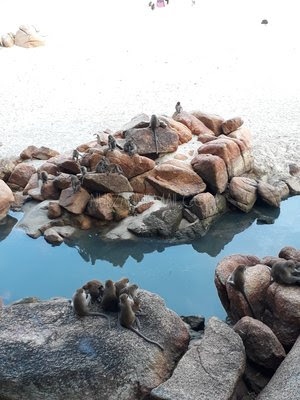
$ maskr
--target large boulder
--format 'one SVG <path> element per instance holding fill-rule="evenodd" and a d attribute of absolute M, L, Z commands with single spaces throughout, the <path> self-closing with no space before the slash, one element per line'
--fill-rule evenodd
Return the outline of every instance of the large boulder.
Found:
<path fill-rule="evenodd" d="M 275 371 L 284 359 L 286 355 L 284 348 L 270 328 L 261 321 L 248 317 L 244 317 L 238 321 L 233 328 L 240 336 L 242 338 L 245 348 L 247 357 L 256 364 L 264 368 Z"/>
<path fill-rule="evenodd" d="M 183 124 L 189 128 L 192 133 L 196 135 L 207 134 L 214 135 L 214 132 L 212 131 L 203 123 L 193 115 L 188 113 L 184 111 L 181 111 L 183 112 L 173 114 L 173 119 Z"/>
<path fill-rule="evenodd" d="M 43 46 L 45 43 L 44 37 L 41 35 L 39 31 L 35 26 L 31 25 L 21 25 L 16 33 L 15 38 L 15 44 L 18 46 L 28 48 Z"/>
<path fill-rule="evenodd" d="M 64 208 L 70 212 L 74 214 L 82 214 L 85 209 L 88 202 L 90 198 L 90 194 L 83 188 L 81 187 L 79 191 L 74 193 L 73 189 L 70 187 L 71 188 L 64 189 L 61 193 L 59 199 L 59 205 Z"/>
<path fill-rule="evenodd" d="M 165 163 L 159 166 L 154 169 L 153 174 L 147 176 L 146 178 L 155 189 L 162 195 L 169 196 L 175 198 L 190 197 L 202 192 L 207 188 L 200 176 L 180 162 L 176 160 L 176 165 L 169 164 Z"/>
<path fill-rule="evenodd" d="M 227 135 L 235 131 L 241 127 L 243 125 L 244 121 L 239 117 L 234 117 L 223 122 L 221 128 L 222 126 L 222 132 L 226 135 Z"/>
<path fill-rule="evenodd" d="M 211 193 L 207 192 L 206 193 L 202 193 L 197 195 L 193 197 L 191 204 L 191 209 L 193 213 L 197 215 L 199 219 L 205 219 L 219 213 L 215 197 L 211 194 Z"/>
<path fill-rule="evenodd" d="M 186 143 L 192 139 L 192 133 L 190 129 L 187 126 L 180 122 L 176 121 L 172 118 L 166 117 L 161 117 L 160 119 L 168 124 L 170 128 L 174 130 L 178 135 L 180 144 Z"/>
<path fill-rule="evenodd" d="M 118 326 L 117 313 L 110 315 L 112 326 L 110 330 L 105 319 L 97 317 L 76 317 L 67 299 L 61 299 L 25 304 L 12 305 L 3 309 L 0 325 L 0 397 L 19 400 L 56 399 L 67 399 L 80 400 L 86 397 L 92 400 L 100 399 L 115 400 L 138 400 L 147 395 L 153 389 L 169 378 L 178 360 L 187 349 L 189 337 L 186 327 L 180 317 L 166 307 L 162 299 L 156 295 L 145 291 L 139 291 L 138 296 L 141 302 L 144 314 L 141 320 L 141 332 L 146 336 L 158 342 L 164 347 L 164 351 L 144 340 L 131 331 Z"/>
<path fill-rule="evenodd" d="M 268 183 L 260 181 L 257 186 L 257 193 L 259 197 L 259 198 L 269 205 L 275 207 L 280 207 L 281 197 L 280 191 L 275 187 L 271 185 Z"/>
<path fill-rule="evenodd" d="M 151 154 L 156 153 L 156 148 L 155 139 L 152 131 L 148 128 L 131 129 L 126 131 L 126 140 L 132 139 L 136 145 L 138 154 L 143 155 Z M 157 147 L 157 153 L 171 153 L 177 150 L 179 142 L 179 138 L 177 133 L 173 130 L 167 127 L 167 128 L 160 127 L 156 129 Z"/>
<path fill-rule="evenodd" d="M 290 246 L 286 246 L 280 250 L 278 257 L 288 260 L 293 260 L 297 262 L 300 262 L 300 250 Z"/>
<path fill-rule="evenodd" d="M 124 175 L 115 173 L 108 174 L 104 173 L 90 173 L 84 176 L 83 182 L 83 186 L 89 190 L 101 193 L 115 193 L 132 192 L 133 190 L 128 180 Z"/>
<path fill-rule="evenodd" d="M 20 157 L 23 160 L 31 159 L 33 158 L 41 160 L 47 160 L 51 158 L 59 155 L 59 153 L 58 152 L 47 147 L 42 146 L 38 148 L 36 146 L 30 145 L 32 146 L 29 146 L 21 152 Z"/>
<path fill-rule="evenodd" d="M 222 134 L 222 125 L 224 121 L 224 118 L 214 114 L 210 114 L 199 111 L 192 111 L 191 114 L 201 121 L 201 122 L 205 124 L 207 128 L 214 132 L 215 135 L 218 136 Z"/>
<path fill-rule="evenodd" d="M 7 214 L 9 210 L 11 203 L 13 203 L 15 199 L 13 194 L 11 190 L 3 180 L 0 180 L 0 220 L 1 220 L 6 217 Z"/>
<path fill-rule="evenodd" d="M 73 174 L 79 174 L 80 172 L 80 167 L 78 163 L 74 160 L 64 156 L 59 156 L 54 162 L 59 168 L 62 172 Z"/>
<path fill-rule="evenodd" d="M 131 185 L 134 192 L 142 194 L 153 195 L 159 195 L 159 191 L 154 188 L 148 180 L 147 178 L 152 176 L 154 178 L 155 174 L 154 170 L 151 170 L 130 180 L 130 185 Z"/>
<path fill-rule="evenodd" d="M 253 207 L 257 199 L 257 184 L 255 180 L 250 178 L 242 177 L 235 177 L 231 179 L 228 189 L 228 193 L 227 200 L 232 204 L 244 212 L 249 212 Z"/>
<path fill-rule="evenodd" d="M 25 163 L 21 163 L 17 165 L 16 165 L 10 177 L 9 176 L 8 184 L 11 186 L 15 186 L 23 188 L 26 186 L 29 181 L 31 177 L 36 171 L 36 169 L 31 165 Z"/>
<path fill-rule="evenodd" d="M 143 113 L 139 114 L 138 114 L 135 116 L 128 122 L 122 126 L 121 131 L 124 132 L 128 131 L 128 130 L 140 128 L 145 128 L 149 126 L 150 120 L 149 116 L 147 114 Z"/>
<path fill-rule="evenodd" d="M 118 165 L 122 168 L 125 176 L 129 179 L 142 174 L 153 169 L 155 166 L 155 162 L 149 158 L 135 154 L 131 158 L 128 154 L 115 149 L 114 151 L 108 152 L 106 157 L 109 159 L 110 163 Z"/>
<path fill-rule="evenodd" d="M 17 163 L 17 160 L 13 158 L 6 158 L 4 159 L 0 159 L 0 179 L 4 181 L 5 182 L 7 182 Z"/>
<path fill-rule="evenodd" d="M 292 195 L 299 195 L 300 193 L 300 177 L 291 177 L 289 178 L 284 180 L 284 181 L 287 185 L 289 189 L 289 193 Z"/>
<path fill-rule="evenodd" d="M 91 216 L 97 219 L 106 221 L 110 221 L 114 220 L 119 221 L 125 218 L 129 215 L 129 204 L 128 200 L 121 196 L 110 194 L 112 193 L 108 193 L 103 195 L 92 198 L 89 202 L 87 208 L 87 213 Z"/>
<path fill-rule="evenodd" d="M 151 394 L 153 399 L 162 400 L 229 400 L 234 398 L 235 392 L 245 369 L 246 360 L 244 347 L 241 338 L 227 325 L 214 317 L 209 320 L 206 327 L 204 336 L 200 343 L 192 346 L 179 362 L 171 378 L 156 388 L 152 390 Z"/>
<path fill-rule="evenodd" d="M 199 154 L 191 160 L 191 164 L 194 170 L 203 180 L 214 193 L 223 193 L 227 187 L 228 181 L 228 177 L 226 165 L 223 159 L 217 156 L 209 154 Z"/>
<path fill-rule="evenodd" d="M 273 376 L 268 384 L 259 395 L 257 399 L 260 400 L 269 400 L 273 399 L 280 400 L 287 400 L 298 399 L 300 391 L 300 382 L 299 378 L 300 374 L 300 365 L 299 361 L 300 357 L 300 336 L 297 341 L 292 348 L 285 359 L 281 364 Z"/>

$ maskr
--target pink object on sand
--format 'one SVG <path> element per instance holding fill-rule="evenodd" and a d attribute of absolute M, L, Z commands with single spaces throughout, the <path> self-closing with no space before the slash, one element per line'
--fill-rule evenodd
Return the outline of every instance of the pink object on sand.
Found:
<path fill-rule="evenodd" d="M 157 0 L 157 2 L 156 6 L 159 7 L 165 7 L 165 1 L 163 0 Z"/>

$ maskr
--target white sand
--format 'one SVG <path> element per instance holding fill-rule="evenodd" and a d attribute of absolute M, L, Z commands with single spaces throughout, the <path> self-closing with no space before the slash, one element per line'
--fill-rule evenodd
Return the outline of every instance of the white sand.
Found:
<path fill-rule="evenodd" d="M 196 0 L 196 7 L 191 6 L 191 0 L 170 0 L 170 6 L 152 11 L 147 6 L 149 0 L 25 0 L 1 0 L 0 32 L 15 31 L 22 22 L 36 24 L 49 36 L 45 48 L 25 49 L 16 47 L 8 49 L 0 48 L 0 143 L 0 157 L 17 154 L 29 144 L 45 145 L 62 151 L 89 140 L 94 132 L 106 128 L 117 129 L 139 112 L 173 114 L 175 104 L 179 99 L 186 110 L 195 109 L 217 113 L 226 117 L 241 115 L 254 134 L 254 151 L 257 165 L 265 171 L 283 172 L 291 161 L 300 163 L 300 132 L 299 27 L 296 1 L 260 0 Z M 260 25 L 262 18 L 269 19 L 269 26 Z"/>

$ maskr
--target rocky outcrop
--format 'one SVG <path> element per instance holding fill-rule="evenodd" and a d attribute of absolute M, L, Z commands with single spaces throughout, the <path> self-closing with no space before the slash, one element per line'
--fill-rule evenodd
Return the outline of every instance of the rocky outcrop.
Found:
<path fill-rule="evenodd" d="M 222 210 L 219 210 L 217 202 L 215 197 L 210 193 L 206 192 L 207 193 L 202 193 L 197 195 L 193 197 L 191 204 L 191 211 L 196 215 L 197 215 L 199 219 L 207 219 L 205 218 L 211 217 L 219 213 Z"/>
<path fill-rule="evenodd" d="M 15 199 L 13 194 L 11 190 L 3 180 L 0 180 L 0 220 L 1 220 L 6 217 L 7 214 L 9 210 L 11 203 L 13 203 Z"/>
<path fill-rule="evenodd" d="M 300 391 L 300 382 L 298 378 L 300 374 L 300 365 L 299 361 L 300 357 L 300 336 L 297 341 L 277 370 L 266 387 L 264 389 L 259 395 L 257 399 L 260 400 L 272 400 L 270 399 L 283 400 L 298 399 Z"/>
<path fill-rule="evenodd" d="M 79 174 L 80 172 L 80 168 L 78 164 L 75 160 L 71 159 L 68 158 L 63 156 L 58 156 L 55 161 L 53 161 L 59 168 L 61 172 L 63 172 L 71 174 Z"/>
<path fill-rule="evenodd" d="M 262 200 L 269 205 L 275 207 L 280 207 L 281 197 L 280 191 L 275 187 L 265 182 L 260 181 L 257 186 L 257 193 L 259 197 Z"/>
<path fill-rule="evenodd" d="M 176 121 L 172 118 L 166 117 L 160 117 L 160 119 L 168 125 L 172 129 L 177 133 L 179 139 L 179 143 L 181 144 L 189 142 L 192 138 L 192 133 L 190 129 L 185 125 L 182 123 L 178 121 Z"/>
<path fill-rule="evenodd" d="M 142 174 L 153 169 L 155 166 L 155 162 L 149 158 L 141 156 L 137 154 L 130 156 L 127 154 L 118 150 L 115 150 L 108 153 L 106 157 L 108 158 L 111 164 L 115 164 L 120 166 L 125 176 L 129 179 Z"/>
<path fill-rule="evenodd" d="M 112 220 L 119 221 L 125 218 L 129 215 L 129 201 L 122 196 L 114 195 L 110 193 L 104 195 L 93 198 L 89 201 L 87 209 L 87 213 L 91 216 L 97 219 L 107 221 L 114 221 Z"/>
<path fill-rule="evenodd" d="M 181 111 L 183 112 L 173 114 L 173 119 L 183 124 L 188 127 L 193 134 L 198 135 L 207 134 L 214 135 L 214 132 L 210 130 L 207 126 L 198 119 L 195 116 L 184 111 Z"/>
<path fill-rule="evenodd" d="M 286 355 L 284 348 L 270 328 L 262 322 L 250 317 L 244 317 L 238 321 L 233 328 L 240 336 L 243 341 L 248 359 L 264 368 L 275 371 L 284 359 Z"/>
<path fill-rule="evenodd" d="M 218 136 L 222 134 L 222 125 L 224 121 L 224 119 L 218 115 L 205 113 L 200 111 L 192 111 L 191 114 L 201 121 L 201 122 L 205 124 L 207 128 L 214 132 L 215 135 Z"/>
<path fill-rule="evenodd" d="M 119 327 L 117 323 L 117 314 L 111 314 L 111 330 L 109 330 L 106 319 L 96 317 L 79 318 L 75 316 L 67 300 L 61 299 L 34 303 L 13 305 L 4 308 L 0 322 L 0 397 L 31 400 L 45 398 L 78 400 L 87 396 L 91 399 L 130 400 L 138 400 L 148 394 L 153 389 L 169 378 L 178 360 L 187 348 L 189 339 L 188 333 L 183 322 L 175 313 L 166 308 L 162 299 L 156 295 L 140 290 L 138 295 L 145 315 L 141 319 L 141 330 L 146 336 L 163 344 L 164 352 L 152 344 L 148 343 L 129 330 Z"/>
<path fill-rule="evenodd" d="M 60 195 L 59 201 L 59 205 L 64 208 L 70 212 L 74 214 L 82 214 L 85 209 L 88 202 L 90 198 L 90 194 L 83 188 L 79 188 L 81 189 L 77 192 L 74 193 L 74 192 L 72 188 L 67 188 L 62 191 Z"/>
<path fill-rule="evenodd" d="M 253 207 L 257 199 L 257 182 L 253 179 L 241 177 L 235 177 L 231 179 L 228 190 L 227 200 L 232 204 L 244 212 L 249 212 Z"/>
<path fill-rule="evenodd" d="M 199 344 L 192 346 L 179 362 L 171 378 L 156 388 L 152 390 L 151 394 L 153 399 L 162 400 L 194 400 L 198 399 L 205 400 L 228 400 L 234 398 L 236 389 L 244 371 L 246 358 L 243 343 L 239 336 L 226 324 L 213 317 L 209 321 L 205 330 L 204 337 Z"/>
<path fill-rule="evenodd" d="M 191 160 L 191 164 L 194 170 L 203 180 L 208 186 L 210 190 L 214 193 L 223 193 L 227 187 L 228 181 L 228 176 L 226 167 L 225 163 L 222 158 L 209 154 L 199 154 Z"/>
<path fill-rule="evenodd" d="M 110 174 L 102 173 L 89 173 L 84 177 L 83 182 L 83 186 L 88 190 L 97 192 L 102 193 L 115 193 L 132 192 L 133 190 L 127 178 L 121 174 L 114 173 Z"/>

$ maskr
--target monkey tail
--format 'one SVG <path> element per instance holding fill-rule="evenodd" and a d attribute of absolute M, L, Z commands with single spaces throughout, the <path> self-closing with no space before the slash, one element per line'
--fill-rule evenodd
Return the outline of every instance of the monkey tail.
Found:
<path fill-rule="evenodd" d="M 137 330 L 134 328 L 132 327 L 128 328 L 137 334 L 137 335 L 141 337 L 148 342 L 156 345 L 163 351 L 164 351 L 164 349 L 158 342 L 154 341 L 153 341 L 145 336 Z"/>
<path fill-rule="evenodd" d="M 156 152 L 157 155 L 158 153 L 158 146 L 157 137 L 156 130 L 154 127 L 152 130 L 154 137 Z"/>
<path fill-rule="evenodd" d="M 89 315 L 94 316 L 98 316 L 106 318 L 108 322 L 109 329 L 111 329 L 111 324 L 109 316 L 106 315 L 102 313 L 94 312 L 89 312 Z"/>

